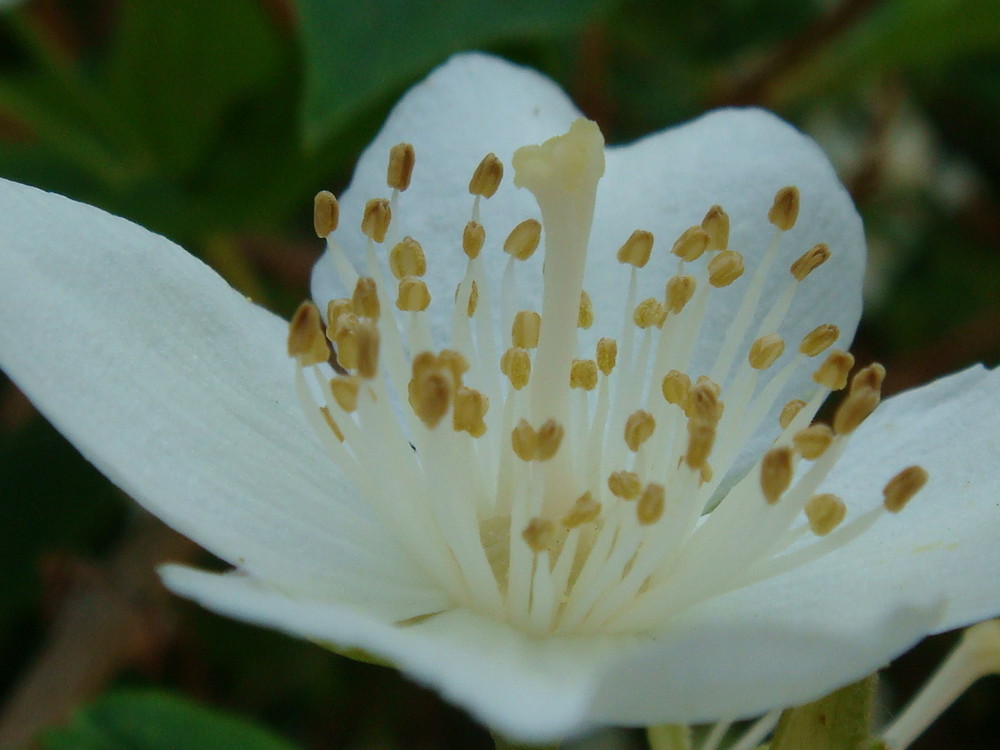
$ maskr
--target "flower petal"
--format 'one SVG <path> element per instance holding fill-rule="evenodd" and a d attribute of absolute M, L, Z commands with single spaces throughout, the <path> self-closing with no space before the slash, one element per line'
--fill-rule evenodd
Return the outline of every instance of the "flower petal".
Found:
<path fill-rule="evenodd" d="M 345 586 L 333 577 L 337 570 L 351 570 L 352 582 L 364 579 L 412 582 L 420 578 L 385 539 L 366 507 L 343 482 L 308 427 L 293 394 L 292 365 L 285 355 L 285 323 L 234 292 L 205 265 L 168 241 L 119 218 L 53 194 L 2 181 L 0 195 L 0 364 L 36 405 L 101 471 L 163 520 L 230 562 L 285 585 Z"/>

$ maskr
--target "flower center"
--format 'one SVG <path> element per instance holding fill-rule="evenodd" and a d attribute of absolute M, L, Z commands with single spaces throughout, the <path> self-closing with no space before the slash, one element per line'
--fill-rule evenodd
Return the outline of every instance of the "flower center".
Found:
<path fill-rule="evenodd" d="M 579 119 L 566 134 L 514 153 L 514 183 L 535 195 L 542 216 L 514 226 L 502 245 L 508 257 L 495 311 L 481 256 L 487 239 L 479 219 L 482 201 L 494 196 L 503 178 L 503 164 L 490 153 L 470 179 L 471 217 L 454 235 L 466 255 L 466 273 L 449 304 L 452 324 L 450 348 L 434 348 L 427 313 L 431 301 L 422 246 L 393 219 L 414 168 L 415 152 L 407 143 L 391 149 L 387 179 L 392 198 L 369 200 L 361 223 L 368 245 L 363 276 L 333 239 L 340 209 L 330 193 L 317 195 L 314 220 L 342 282 L 353 296 L 328 302 L 325 326 L 317 306 L 304 302 L 290 324 L 288 351 L 297 361 L 297 388 L 306 413 L 334 460 L 402 544 L 458 607 L 468 607 L 533 633 L 642 633 L 705 600 L 806 564 L 859 536 L 885 511 L 898 512 L 928 479 L 922 467 L 909 467 L 888 482 L 881 505 L 848 521 L 842 499 L 817 490 L 855 430 L 878 404 L 884 369 L 877 364 L 858 370 L 830 425 L 810 422 L 829 391 L 846 388 L 854 357 L 831 347 L 840 336 L 836 325 L 820 324 L 785 357 L 785 341 L 778 333 L 798 288 L 831 254 L 823 243 L 808 249 L 791 264 L 785 291 L 768 301 L 761 294 L 800 209 L 797 188 L 780 189 L 767 216 L 775 235 L 751 278 L 745 279 L 742 255 L 729 248 L 729 217 L 720 206 L 711 206 L 701 222 L 682 233 L 671 247 L 678 266 L 660 298 L 637 300 L 638 277 L 653 252 L 654 235 L 638 228 L 621 245 L 616 258 L 631 269 L 620 320 L 601 320 L 601 326 L 620 329 L 619 339 L 599 338 L 592 356 L 581 356 L 581 333 L 596 322 L 583 281 L 598 182 L 604 171 L 604 142 L 597 125 Z M 818 387 L 810 402 L 792 401 L 781 410 L 779 435 L 749 473 L 722 492 L 748 440 L 763 425 L 784 387 L 809 358 L 817 358 L 813 378 Z M 692 372 L 692 355 L 711 295 L 735 294 L 731 326 L 709 373 Z M 542 311 L 518 309 L 517 268 L 535 252 L 545 236 Z M 395 279 L 396 299 L 390 297 L 384 261 Z"/>

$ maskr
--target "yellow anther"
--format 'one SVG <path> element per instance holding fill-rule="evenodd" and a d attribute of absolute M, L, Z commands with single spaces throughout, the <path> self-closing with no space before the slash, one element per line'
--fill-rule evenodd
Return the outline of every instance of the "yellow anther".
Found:
<path fill-rule="evenodd" d="M 834 350 L 827 357 L 818 369 L 813 373 L 812 378 L 818 384 L 833 391 L 843 389 L 847 384 L 849 373 L 854 364 L 854 357 L 850 353 L 840 350 Z"/>
<path fill-rule="evenodd" d="M 512 346 L 528 349 L 537 348 L 541 323 L 541 316 L 536 312 L 523 310 L 516 313 L 512 326 Z"/>
<path fill-rule="evenodd" d="M 550 546 L 554 539 L 555 535 L 555 526 L 552 521 L 536 517 L 532 519 L 522 532 L 522 537 L 532 551 L 536 553 L 544 552 Z"/>
<path fill-rule="evenodd" d="M 416 374 L 410 382 L 410 403 L 415 413 L 427 428 L 434 429 L 446 414 L 451 403 L 454 390 L 452 379 L 446 371 L 432 369 L 418 377 Z"/>
<path fill-rule="evenodd" d="M 687 404 L 691 388 L 691 382 L 689 377 L 685 374 L 675 369 L 668 372 L 664 377 L 662 381 L 661 388 L 663 396 L 668 403 L 681 406 L 682 408 Z"/>
<path fill-rule="evenodd" d="M 779 416 L 779 423 L 782 429 L 786 429 L 795 417 L 806 405 L 804 401 L 796 399 L 788 402 L 783 408 Z"/>
<path fill-rule="evenodd" d="M 438 356 L 429 351 L 422 351 L 414 356 L 411 363 L 412 375 L 415 380 L 423 377 L 439 367 L 439 361 Z"/>
<path fill-rule="evenodd" d="M 781 231 L 788 231 L 795 225 L 799 211 L 799 202 L 800 198 L 798 187 L 788 186 L 778 190 L 775 195 L 773 203 L 768 213 L 768 220 Z"/>
<path fill-rule="evenodd" d="M 852 393 L 860 387 L 868 387 L 876 391 L 880 392 L 886 373 L 885 367 L 878 363 L 873 363 L 857 371 L 851 381 L 850 390 Z"/>
<path fill-rule="evenodd" d="M 392 147 L 390 151 L 387 173 L 387 183 L 390 188 L 404 191 L 409 187 L 415 162 L 415 152 L 413 146 L 408 143 L 399 143 Z"/>
<path fill-rule="evenodd" d="M 836 325 L 830 324 L 822 324 L 804 336 L 797 351 L 809 357 L 814 357 L 826 350 L 839 338 L 839 329 Z"/>
<path fill-rule="evenodd" d="M 891 479 L 885 486 L 883 490 L 883 506 L 892 513 L 899 513 L 919 490 L 923 488 L 929 477 L 928 473 L 922 466 L 914 465 L 902 470 Z"/>
<path fill-rule="evenodd" d="M 718 205 L 713 205 L 706 214 L 700 226 L 708 233 L 710 240 L 708 249 L 713 250 L 722 250 L 728 247 L 730 228 L 730 223 L 729 218 L 725 211 Z"/>
<path fill-rule="evenodd" d="M 666 285 L 666 308 L 670 313 L 677 314 L 681 312 L 693 296 L 696 288 L 696 282 L 695 277 L 688 275 L 678 275 L 669 279 Z"/>
<path fill-rule="evenodd" d="M 363 320 L 359 325 L 356 338 L 357 344 L 357 371 L 359 376 L 366 379 L 373 379 L 377 373 L 380 343 L 380 335 L 376 324 L 369 320 Z"/>
<path fill-rule="evenodd" d="M 338 376 L 330 380 L 329 386 L 334 399 L 343 411 L 350 413 L 356 409 L 359 390 L 359 381 L 356 377 L 350 376 Z"/>
<path fill-rule="evenodd" d="M 724 406 L 720 398 L 721 390 L 717 384 L 702 376 L 690 390 L 688 399 L 685 405 L 685 412 L 691 421 L 715 426 L 721 418 Z"/>
<path fill-rule="evenodd" d="M 520 390 L 526 386 L 529 379 L 531 368 L 530 358 L 527 351 L 522 348 L 512 347 L 501 356 L 500 366 L 501 372 L 507 376 L 515 390 Z"/>
<path fill-rule="evenodd" d="M 801 281 L 813 271 L 829 259 L 830 255 L 829 247 L 823 243 L 819 243 L 814 246 L 797 259 L 790 267 L 790 271 L 792 275 L 797 281 Z"/>
<path fill-rule="evenodd" d="M 352 313 L 350 314 L 342 314 L 337 320 L 334 336 L 330 339 L 335 346 L 337 363 L 345 370 L 352 370 L 358 367 L 358 332 L 360 325 L 360 319 Z"/>
<path fill-rule="evenodd" d="M 807 460 L 814 460 L 823 455 L 834 439 L 834 433 L 830 426 L 822 423 L 815 423 L 796 433 L 793 438 L 793 444 L 796 450 Z"/>
<path fill-rule="evenodd" d="M 542 227 L 539 221 L 535 219 L 527 219 L 515 226 L 506 239 L 503 246 L 504 251 L 518 260 L 526 260 L 532 256 L 539 245 Z"/>
<path fill-rule="evenodd" d="M 787 446 L 781 446 L 767 451 L 761 461 L 760 474 L 760 488 L 767 503 L 772 505 L 778 502 L 781 496 L 790 485 L 793 474 L 793 454 L 791 448 Z"/>
<path fill-rule="evenodd" d="M 290 321 L 287 342 L 287 352 L 290 357 L 295 357 L 300 366 L 304 367 L 328 361 L 330 354 L 319 311 L 315 304 L 309 301 L 304 301 L 298 308 Z"/>
<path fill-rule="evenodd" d="M 337 228 L 339 221 L 339 204 L 335 196 L 331 192 L 323 190 L 317 193 L 314 199 L 314 209 L 313 216 L 315 232 L 319 238 L 325 238 Z"/>
<path fill-rule="evenodd" d="M 589 295 L 585 290 L 581 290 L 580 305 L 579 303 L 577 326 L 585 330 L 590 328 L 594 321 L 594 317 L 593 306 Z"/>
<path fill-rule="evenodd" d="M 601 503 L 595 500 L 590 492 L 586 492 L 578 498 L 564 517 L 561 522 L 563 526 L 569 529 L 577 528 L 582 525 L 596 521 L 600 514 L 601 508 Z"/>
<path fill-rule="evenodd" d="M 479 391 L 465 387 L 459 387 L 455 392 L 453 408 L 453 427 L 455 431 L 465 431 L 475 439 L 485 434 L 487 428 L 484 419 L 489 407 L 489 399 Z"/>
<path fill-rule="evenodd" d="M 649 260 L 654 242 L 654 237 L 650 232 L 643 230 L 635 230 L 617 251 L 617 259 L 620 263 L 629 264 L 637 268 L 643 268 Z"/>
<path fill-rule="evenodd" d="M 389 201 L 382 199 L 372 199 L 366 202 L 361 228 L 362 233 L 377 243 L 383 243 L 391 221 L 391 211 Z"/>
<path fill-rule="evenodd" d="M 636 506 L 637 519 L 640 525 L 647 526 L 653 524 L 662 517 L 665 506 L 665 489 L 663 485 L 655 483 L 650 483 L 644 488 Z"/>
<path fill-rule="evenodd" d="M 414 276 L 402 277 L 399 283 L 396 304 L 397 308 L 403 311 L 416 312 L 426 310 L 430 303 L 431 297 L 428 288 L 423 280 Z"/>
<path fill-rule="evenodd" d="M 587 359 L 574 359 L 571 367 L 570 382 L 570 387 L 576 389 L 592 390 L 597 387 L 598 377 L 598 370 L 596 361 Z"/>
<path fill-rule="evenodd" d="M 875 409 L 880 401 L 880 393 L 876 390 L 865 385 L 863 385 L 848 393 L 835 412 L 833 422 L 833 429 L 839 435 L 846 435 L 854 432 Z"/>
<path fill-rule="evenodd" d="M 376 321 L 380 318 L 380 305 L 375 280 L 369 277 L 362 277 L 357 280 L 352 297 L 353 312 L 360 317 L 366 317 Z"/>
<path fill-rule="evenodd" d="M 441 367 L 447 369 L 456 384 L 460 385 L 464 374 L 469 371 L 470 365 L 468 361 L 460 352 L 450 349 L 442 349 L 437 358 L 437 364 Z"/>
<path fill-rule="evenodd" d="M 426 260 L 421 244 L 411 237 L 407 236 L 393 247 L 389 255 L 390 269 L 397 280 L 407 276 L 423 276 L 426 271 Z"/>
<path fill-rule="evenodd" d="M 469 183 L 469 194 L 490 198 L 496 193 L 503 176 L 503 165 L 494 153 L 490 153 L 485 156 L 477 167 Z"/>
<path fill-rule="evenodd" d="M 671 252 L 683 260 L 689 262 L 698 259 L 707 249 L 711 241 L 711 236 L 702 226 L 692 226 L 683 232 L 674 243 Z"/>
<path fill-rule="evenodd" d="M 610 375 L 615 366 L 617 357 L 617 344 L 615 340 L 611 338 L 603 337 L 597 342 L 596 349 L 596 359 L 599 369 L 605 376 Z"/>
<path fill-rule="evenodd" d="M 534 460 L 537 456 L 538 452 L 538 436 L 536 432 L 526 420 L 522 419 L 512 431 L 511 436 L 511 443 L 513 451 L 518 458 L 526 462 Z"/>
<path fill-rule="evenodd" d="M 805 505 L 805 512 L 811 531 L 818 536 L 825 536 L 835 529 L 843 520 L 846 514 L 846 506 L 840 498 L 833 494 L 825 493 L 812 496 Z"/>
<path fill-rule="evenodd" d="M 707 461 L 713 447 L 716 434 L 715 425 L 709 423 L 694 421 L 688 421 L 688 428 L 689 437 L 684 459 L 689 468 L 700 470 Z"/>
<path fill-rule="evenodd" d="M 637 498 L 640 494 L 642 490 L 642 484 L 640 478 L 636 473 L 628 471 L 617 471 L 610 474 L 608 478 L 608 487 L 612 494 L 624 500 L 631 500 Z"/>
<path fill-rule="evenodd" d="M 485 241 L 485 230 L 483 226 L 477 222 L 473 221 L 469 221 L 465 226 L 463 233 L 463 238 L 462 242 L 464 254 L 471 260 L 477 258 L 481 251 Z"/>
<path fill-rule="evenodd" d="M 764 370 L 771 366 L 783 354 L 785 346 L 783 339 L 778 334 L 769 334 L 754 341 L 750 348 L 748 358 L 751 367 L 758 370 Z"/>
<path fill-rule="evenodd" d="M 354 313 L 352 300 L 348 298 L 337 298 L 329 301 L 327 307 L 327 336 L 331 341 L 335 338 L 338 328 L 338 321 L 342 315 L 353 315 Z"/>
<path fill-rule="evenodd" d="M 744 271 L 744 264 L 742 256 L 737 252 L 729 250 L 722 250 L 708 263 L 709 283 L 713 286 L 718 288 L 728 286 L 741 276 Z"/>
<path fill-rule="evenodd" d="M 466 306 L 466 313 L 467 317 L 471 318 L 474 316 L 477 309 L 479 297 L 479 292 L 477 283 L 474 279 L 471 283 L 470 291 Z"/>
<path fill-rule="evenodd" d="M 637 452 L 644 443 L 652 436 L 656 425 L 655 420 L 651 414 L 644 410 L 637 410 L 630 415 L 626 422 L 624 430 L 624 439 L 629 448 L 633 452 Z"/>
<path fill-rule="evenodd" d="M 633 314 L 633 321 L 639 328 L 644 329 L 662 326 L 666 318 L 666 310 L 662 304 L 657 300 L 653 298 L 647 298 L 639 303 L 636 307 Z"/>
<path fill-rule="evenodd" d="M 538 444 L 537 461 L 546 461 L 553 457 L 559 449 L 564 435 L 564 427 L 559 423 L 552 419 L 548 419 L 537 432 L 538 438 Z"/>

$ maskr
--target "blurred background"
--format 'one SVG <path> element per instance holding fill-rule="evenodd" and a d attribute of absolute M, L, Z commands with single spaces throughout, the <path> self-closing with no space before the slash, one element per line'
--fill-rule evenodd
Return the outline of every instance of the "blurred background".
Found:
<path fill-rule="evenodd" d="M 763 104 L 816 138 L 834 162 L 865 218 L 871 257 L 865 316 L 854 351 L 862 362 L 876 358 L 888 366 L 887 391 L 899 391 L 978 361 L 996 366 L 1000 353 L 1000 6 L 998 0 L 716 0 L 682 3 L 647 0 L 352 0 L 0 0 L 0 175 L 61 193 L 121 214 L 188 247 L 253 299 L 286 316 L 305 295 L 309 271 L 322 246 L 310 230 L 312 197 L 318 189 L 342 190 L 356 158 L 399 93 L 456 50 L 481 48 L 537 68 L 558 81 L 613 142 L 625 142 L 723 105 Z M 37 739 L 44 749 L 180 748 L 488 748 L 491 739 L 465 716 L 388 669 L 347 661 L 315 646 L 212 616 L 162 593 L 151 570 L 163 558 L 206 562 L 202 553 L 145 515 L 87 464 L 0 374 L 0 707 L 0 743 L 61 723 Z M 1000 747 L 1000 680 L 982 680 L 914 747 L 984 750 Z M 886 717 L 921 683 L 955 640 L 948 634 L 927 641 L 886 673 L 879 715 Z M 599 738 L 605 747 L 641 747 L 639 734 L 620 733 Z"/>

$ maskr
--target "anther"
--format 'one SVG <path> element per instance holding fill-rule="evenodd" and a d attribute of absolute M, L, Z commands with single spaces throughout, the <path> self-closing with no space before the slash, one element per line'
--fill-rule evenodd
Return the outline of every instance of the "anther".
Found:
<path fill-rule="evenodd" d="M 437 358 L 437 364 L 442 367 L 448 370 L 453 378 L 453 382 L 460 385 L 464 374 L 469 371 L 470 365 L 467 359 L 458 351 L 451 349 L 442 349 Z"/>
<path fill-rule="evenodd" d="M 401 279 L 398 286 L 398 294 L 395 306 L 402 311 L 417 312 L 426 310 L 430 303 L 431 297 L 425 282 L 421 279 L 414 276 L 406 276 Z"/>
<path fill-rule="evenodd" d="M 848 394 L 840 404 L 835 412 L 833 422 L 833 429 L 839 435 L 846 435 L 854 432 L 875 409 L 880 401 L 880 393 L 867 386 L 862 386 Z"/>
<path fill-rule="evenodd" d="M 402 191 L 407 189 L 410 183 L 415 162 L 415 154 L 413 146 L 408 143 L 399 143 L 392 147 L 390 151 L 387 173 L 387 183 L 390 188 Z"/>
<path fill-rule="evenodd" d="M 526 420 L 522 419 L 512 431 L 511 436 L 511 442 L 512 448 L 516 456 L 523 461 L 528 462 L 533 460 L 537 457 L 538 451 L 538 435 Z"/>
<path fill-rule="evenodd" d="M 822 324 L 804 336 L 797 351 L 809 357 L 814 357 L 826 350 L 839 338 L 839 329 L 836 325 L 830 324 Z"/>
<path fill-rule="evenodd" d="M 328 361 L 330 354 L 319 311 L 315 304 L 309 301 L 304 301 L 298 308 L 290 321 L 287 342 L 287 352 L 290 357 L 295 357 L 302 368 Z"/>
<path fill-rule="evenodd" d="M 360 325 L 359 319 L 354 313 L 340 315 L 337 320 L 334 334 L 331 340 L 335 345 L 337 362 L 344 370 L 352 370 L 358 367 L 358 332 Z"/>
<path fill-rule="evenodd" d="M 598 370 L 596 361 L 587 359 L 574 359 L 571 367 L 570 378 L 570 387 L 576 389 L 592 390 L 597 387 L 598 377 Z"/>
<path fill-rule="evenodd" d="M 620 263 L 629 264 L 637 268 L 643 268 L 649 260 L 654 242 L 654 237 L 650 232 L 643 230 L 635 230 L 617 251 L 617 259 Z"/>
<path fill-rule="evenodd" d="M 709 234 L 710 240 L 708 249 L 713 250 L 719 250 L 726 249 L 728 245 L 730 229 L 730 223 L 729 218 L 725 211 L 718 205 L 713 205 L 706 214 L 700 226 Z"/>
<path fill-rule="evenodd" d="M 790 271 L 792 275 L 797 281 L 801 281 L 813 271 L 829 259 L 830 255 L 829 247 L 823 243 L 819 243 L 814 246 L 797 259 L 790 267 Z"/>
<path fill-rule="evenodd" d="M 815 423 L 796 433 L 793 438 L 793 444 L 796 450 L 807 460 L 814 460 L 823 455 L 834 439 L 834 433 L 830 426 L 822 423 Z"/>
<path fill-rule="evenodd" d="M 314 199 L 314 209 L 313 216 L 315 232 L 319 238 L 325 238 L 337 228 L 339 221 L 339 204 L 335 196 L 331 192 L 323 190 L 317 193 Z"/>
<path fill-rule="evenodd" d="M 815 495 L 808 500 L 804 509 L 811 531 L 817 536 L 825 536 L 835 529 L 843 520 L 846 514 L 846 506 L 840 498 L 833 494 L 826 493 Z"/>
<path fill-rule="evenodd" d="M 694 277 L 689 275 L 678 275 L 669 279 L 666 285 L 666 292 L 665 296 L 667 309 L 670 313 L 679 314 L 684 308 L 693 296 L 696 288 L 696 281 Z"/>
<path fill-rule="evenodd" d="M 348 298 L 337 298 L 329 301 L 327 305 L 327 337 L 333 341 L 338 330 L 338 321 L 342 315 L 354 315 L 353 302 Z"/>
<path fill-rule="evenodd" d="M 423 276 L 426 271 L 426 260 L 421 244 L 411 237 L 407 236 L 393 247 L 389 255 L 389 262 L 390 268 L 395 278 L 399 280 L 406 276 Z"/>
<path fill-rule="evenodd" d="M 596 349 L 596 359 L 599 369 L 605 376 L 610 375 L 615 366 L 617 357 L 617 344 L 615 340 L 611 338 L 604 337 L 597 342 Z"/>
<path fill-rule="evenodd" d="M 732 283 L 742 275 L 744 270 L 744 264 L 742 256 L 738 253 L 730 250 L 722 250 L 708 263 L 709 283 L 713 286 L 719 288 L 727 286 Z"/>
<path fill-rule="evenodd" d="M 764 370 L 771 366 L 783 354 L 785 346 L 783 339 L 778 334 L 769 334 L 755 340 L 750 348 L 748 358 L 751 367 L 757 370 Z"/>
<path fill-rule="evenodd" d="M 501 373 L 508 377 L 512 386 L 516 390 L 520 390 L 526 386 L 529 379 L 531 367 L 530 358 L 526 350 L 522 348 L 512 347 L 503 354 L 500 361 Z"/>
<path fill-rule="evenodd" d="M 684 459 L 689 468 L 700 470 L 705 464 L 710 454 L 715 440 L 716 432 L 714 424 L 695 421 L 689 421 L 688 426 L 689 437 Z"/>
<path fill-rule="evenodd" d="M 776 192 L 773 203 L 768 213 L 768 221 L 782 231 L 788 231 L 795 225 L 799 211 L 799 202 L 800 198 L 798 188 L 793 186 L 789 186 L 780 189 Z"/>
<path fill-rule="evenodd" d="M 642 490 L 642 484 L 640 478 L 636 473 L 628 471 L 617 471 L 610 474 L 608 478 L 608 485 L 609 489 L 613 495 L 624 500 L 631 500 L 637 498 L 640 494 Z"/>
<path fill-rule="evenodd" d="M 690 395 L 685 405 L 685 412 L 691 421 L 715 426 L 722 417 L 723 405 L 719 397 L 721 391 L 716 384 L 707 379 L 700 379 L 690 391 Z"/>
<path fill-rule="evenodd" d="M 651 437 L 655 429 L 655 420 L 651 414 L 644 410 L 637 410 L 629 416 L 626 422 L 624 430 L 624 439 L 629 448 L 633 452 L 637 452 L 642 445 Z"/>
<path fill-rule="evenodd" d="M 535 219 L 526 219 L 513 228 L 504 243 L 503 248 L 505 252 L 519 260 L 526 260 L 532 256 L 539 245 L 542 227 L 539 221 Z"/>
<path fill-rule="evenodd" d="M 371 199 L 366 203 L 361 228 L 361 232 L 378 244 L 384 241 L 391 219 L 391 211 L 389 202 L 384 199 Z"/>
<path fill-rule="evenodd" d="M 663 378 L 661 386 L 662 393 L 666 401 L 671 404 L 678 405 L 683 407 L 687 404 L 691 388 L 691 382 L 689 377 L 685 374 L 675 369 L 668 372 Z"/>
<path fill-rule="evenodd" d="M 861 387 L 867 387 L 873 390 L 880 392 L 886 373 L 885 367 L 878 363 L 873 363 L 857 371 L 851 381 L 850 389 L 851 393 Z"/>
<path fill-rule="evenodd" d="M 700 226 L 692 226 L 683 232 L 673 244 L 671 252 L 683 260 L 689 262 L 698 259 L 708 247 L 711 241 L 711 237 L 707 231 Z"/>
<path fill-rule="evenodd" d="M 538 344 L 541 322 L 541 317 L 537 312 L 522 310 L 515 315 L 511 333 L 513 346 L 528 349 L 536 348 Z"/>
<path fill-rule="evenodd" d="M 533 552 L 540 553 L 546 550 L 553 541 L 555 534 L 555 526 L 552 521 L 536 517 L 532 519 L 522 532 L 522 537 Z"/>
<path fill-rule="evenodd" d="M 641 329 L 646 329 L 652 327 L 658 327 L 662 326 L 666 318 L 666 310 L 662 304 L 657 300 L 653 298 L 647 298 L 638 304 L 635 309 L 633 315 L 633 322 Z"/>
<path fill-rule="evenodd" d="M 452 381 L 447 374 L 438 370 L 433 370 L 419 377 L 415 374 L 411 384 L 411 404 L 417 416 L 427 428 L 432 429 L 436 427 L 447 412 L 451 402 L 453 390 Z"/>
<path fill-rule="evenodd" d="M 485 230 L 483 226 L 477 222 L 470 221 L 464 226 L 462 243 L 464 252 L 469 259 L 472 260 L 478 257 L 481 251 L 485 241 Z"/>
<path fill-rule="evenodd" d="M 380 340 L 380 336 L 377 326 L 371 320 L 365 320 L 360 323 L 357 333 L 357 372 L 362 378 L 371 379 L 377 374 Z"/>
<path fill-rule="evenodd" d="M 581 294 L 577 322 L 577 327 L 585 330 L 590 328 L 593 324 L 594 318 L 593 306 L 589 295 L 585 290 L 581 290 Z"/>
<path fill-rule="evenodd" d="M 561 522 L 564 527 L 572 529 L 594 521 L 599 517 L 601 509 L 601 503 L 595 500 L 590 492 L 584 492 L 574 503 Z"/>
<path fill-rule="evenodd" d="M 469 194 L 490 198 L 496 193 L 503 176 L 503 165 L 494 153 L 490 153 L 485 156 L 477 167 L 469 183 Z"/>
<path fill-rule="evenodd" d="M 352 303 L 355 314 L 361 317 L 367 317 L 374 321 L 378 320 L 380 316 L 380 305 L 375 280 L 369 277 L 362 277 L 357 280 L 352 298 Z"/>
<path fill-rule="evenodd" d="M 469 296 L 466 307 L 466 313 L 467 317 L 472 318 L 475 314 L 478 304 L 479 294 L 477 281 L 472 280 Z"/>
<path fill-rule="evenodd" d="M 775 504 L 790 485 L 793 473 L 792 450 L 787 446 L 781 446 L 767 451 L 761 461 L 760 476 L 760 485 L 764 498 L 768 504 Z"/>
<path fill-rule="evenodd" d="M 913 497 L 926 483 L 929 477 L 928 472 L 918 464 L 904 469 L 894 476 L 885 486 L 883 490 L 883 506 L 892 513 L 899 513 Z"/>
<path fill-rule="evenodd" d="M 644 489 L 636 505 L 637 518 L 640 525 L 647 526 L 653 524 L 662 517 L 665 506 L 665 489 L 663 485 L 655 483 L 650 483 Z"/>
<path fill-rule="evenodd" d="M 797 399 L 789 401 L 783 408 L 779 416 L 779 424 L 782 429 L 786 429 L 795 417 L 806 405 L 804 401 Z"/>
<path fill-rule="evenodd" d="M 812 375 L 812 379 L 818 384 L 833 391 L 843 389 L 847 384 L 848 375 L 854 364 L 854 357 L 850 353 L 840 350 L 834 350 L 827 357 L 821 365 Z"/>
<path fill-rule="evenodd" d="M 559 423 L 552 419 L 548 419 L 537 432 L 538 440 L 537 461 L 546 461 L 552 458 L 559 449 L 564 435 L 564 427 Z"/>
<path fill-rule="evenodd" d="M 348 413 L 352 412 L 356 409 L 359 389 L 359 382 L 357 378 L 350 376 L 338 376 L 330 380 L 329 384 L 334 399 L 343 411 Z"/>
<path fill-rule="evenodd" d="M 465 387 L 459 387 L 455 394 L 453 408 L 453 428 L 457 431 L 465 431 L 474 438 L 481 437 L 487 430 L 484 419 L 489 407 L 489 401 L 485 395 L 476 390 Z"/>

